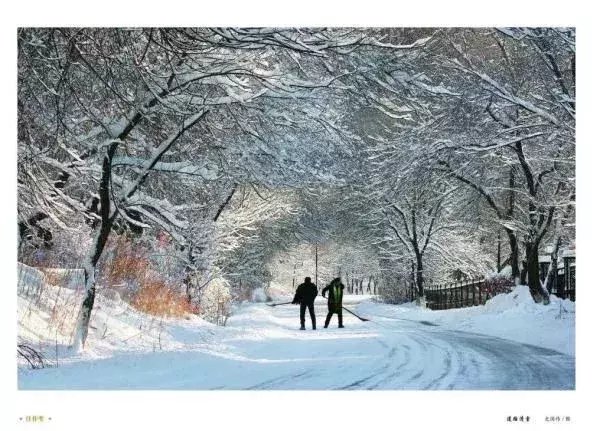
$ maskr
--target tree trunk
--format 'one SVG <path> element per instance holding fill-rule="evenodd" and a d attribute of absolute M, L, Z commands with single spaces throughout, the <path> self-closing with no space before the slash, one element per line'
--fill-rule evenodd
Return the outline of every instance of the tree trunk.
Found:
<path fill-rule="evenodd" d="M 551 256 L 551 263 L 544 284 L 545 289 L 548 291 L 548 295 L 551 292 L 557 280 L 558 270 L 558 250 L 560 246 L 562 238 L 558 237 L 555 242 Z M 560 292 L 556 291 L 558 297 L 564 298 L 564 292 Z"/>
<path fill-rule="evenodd" d="M 417 301 L 417 305 L 425 307 L 426 300 L 424 292 L 423 273 L 423 268 L 422 255 L 418 254 L 416 256 L 417 263 L 416 268 L 416 285 L 419 297 Z"/>
<path fill-rule="evenodd" d="M 511 253 L 510 259 L 511 267 L 511 276 L 517 285 L 520 282 L 519 277 L 520 279 L 519 262 L 519 250 L 517 238 L 515 233 L 511 230 L 507 229 L 506 231 L 509 238 L 510 253 Z"/>
<path fill-rule="evenodd" d="M 193 280 L 193 276 L 195 260 L 193 253 L 193 248 L 191 244 L 188 247 L 188 261 L 185 268 L 185 272 L 184 283 L 187 301 L 191 305 L 193 297 L 192 298 Z"/>
<path fill-rule="evenodd" d="M 527 283 L 528 279 L 527 274 L 528 267 L 527 260 L 524 260 L 523 262 L 523 266 L 520 272 L 520 275 L 518 280 L 519 282 L 519 284 L 529 284 Z"/>
<path fill-rule="evenodd" d="M 549 297 L 548 293 L 541 284 L 539 268 L 538 243 L 526 243 L 527 265 L 527 279 L 530 292 L 533 298 L 536 303 L 544 303 L 545 305 L 549 304 Z"/>
<path fill-rule="evenodd" d="M 518 242 L 514 230 L 506 228 L 509 239 L 509 244 L 511 252 L 510 260 L 511 264 L 511 276 L 515 284 L 519 283 L 519 259 Z M 507 214 L 508 218 L 512 219 L 514 218 L 515 196 L 515 167 L 511 166 L 509 173 L 509 198 Z"/>
<path fill-rule="evenodd" d="M 103 220 L 101 227 L 96 238 L 88 261 L 84 266 L 84 273 L 86 290 L 84 299 L 78 315 L 75 337 L 73 343 L 73 347 L 77 350 L 84 348 L 88 333 L 89 323 L 95 300 L 96 287 L 95 272 L 97 263 L 106 244 L 112 224 L 112 219 L 106 222 Z"/>
<path fill-rule="evenodd" d="M 192 287 L 191 277 L 191 273 L 187 273 L 183 281 L 185 288 L 186 299 L 187 303 L 191 305 L 192 301 L 191 287 Z"/>
<path fill-rule="evenodd" d="M 110 180 L 112 159 L 117 148 L 117 144 L 111 144 L 108 149 L 103 161 L 102 171 L 102 175 L 99 188 L 101 224 L 93 243 L 88 259 L 84 266 L 85 284 L 86 288 L 85 297 L 80 309 L 77 320 L 75 336 L 73 342 L 73 347 L 77 350 L 84 348 L 88 332 L 89 323 L 95 300 L 96 283 L 95 276 L 96 266 L 104 249 L 112 227 L 116 213 L 111 211 L 110 202 Z"/>
<path fill-rule="evenodd" d="M 497 242 L 497 272 L 500 273 L 502 269 L 501 250 L 501 235 L 502 234 L 498 233 Z"/>

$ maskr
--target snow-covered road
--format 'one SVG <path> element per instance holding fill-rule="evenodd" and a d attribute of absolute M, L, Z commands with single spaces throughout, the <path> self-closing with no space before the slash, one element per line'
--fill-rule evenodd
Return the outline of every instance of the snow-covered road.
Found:
<path fill-rule="evenodd" d="M 575 389 L 575 362 L 573 357 L 552 350 L 489 336 L 452 330 L 431 322 L 387 317 L 373 313 L 370 322 L 362 322 L 345 312 L 344 329 L 338 329 L 335 316 L 329 329 L 322 328 L 327 306 L 319 299 L 317 305 L 318 330 L 299 331 L 298 307 L 289 305 L 272 308 L 260 303 L 241 306 L 225 328 L 211 327 L 212 334 L 207 337 L 207 326 L 199 326 L 187 321 L 171 323 L 167 330 L 181 345 L 175 350 L 139 353 L 116 352 L 114 356 L 102 359 L 76 361 L 53 368 L 19 371 L 19 388 L 25 389 L 329 389 Z M 349 308 L 355 307 L 349 296 Z"/>

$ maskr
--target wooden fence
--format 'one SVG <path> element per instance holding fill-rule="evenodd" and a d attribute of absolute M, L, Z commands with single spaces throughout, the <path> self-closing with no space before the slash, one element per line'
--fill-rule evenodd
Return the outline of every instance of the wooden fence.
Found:
<path fill-rule="evenodd" d="M 562 258 L 562 268 L 554 268 L 555 272 L 547 288 L 550 293 L 564 299 L 570 299 L 571 301 L 575 301 L 576 286 L 576 275 L 575 256 L 566 256 Z M 542 279 L 546 278 L 550 269 L 550 262 L 543 262 L 540 266 L 540 274 Z"/>
<path fill-rule="evenodd" d="M 17 291 L 19 295 L 31 297 L 41 295 L 41 292 L 46 284 L 50 285 L 59 286 L 63 288 L 79 291 L 83 291 L 85 284 L 85 278 L 83 269 L 46 268 L 40 267 L 32 267 L 17 261 Z"/>
<path fill-rule="evenodd" d="M 479 279 L 477 280 L 473 279 L 460 282 L 434 285 L 428 287 L 424 289 L 428 308 L 434 310 L 458 308 L 485 304 L 487 300 L 498 294 L 510 292 L 510 286 L 504 279 L 494 280 Z"/>

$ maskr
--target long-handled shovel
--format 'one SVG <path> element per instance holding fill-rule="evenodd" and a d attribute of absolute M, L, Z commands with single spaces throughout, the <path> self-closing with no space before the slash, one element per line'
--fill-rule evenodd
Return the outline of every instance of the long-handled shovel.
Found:
<path fill-rule="evenodd" d="M 290 302 L 277 303 L 273 304 L 266 304 L 273 307 L 280 305 L 292 304 L 292 301 L 288 301 Z"/>
<path fill-rule="evenodd" d="M 345 310 L 356 317 L 362 321 L 370 321 L 370 320 L 359 316 L 350 310 L 345 307 L 341 307 Z"/>

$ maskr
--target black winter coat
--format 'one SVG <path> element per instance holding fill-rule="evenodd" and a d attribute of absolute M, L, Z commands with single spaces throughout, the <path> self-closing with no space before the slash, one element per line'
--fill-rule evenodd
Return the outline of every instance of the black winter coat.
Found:
<path fill-rule="evenodd" d="M 300 284 L 297 289 L 292 303 L 297 303 L 312 304 L 318 294 L 318 290 L 317 286 L 313 283 L 309 283 L 303 282 L 305 283 Z"/>

